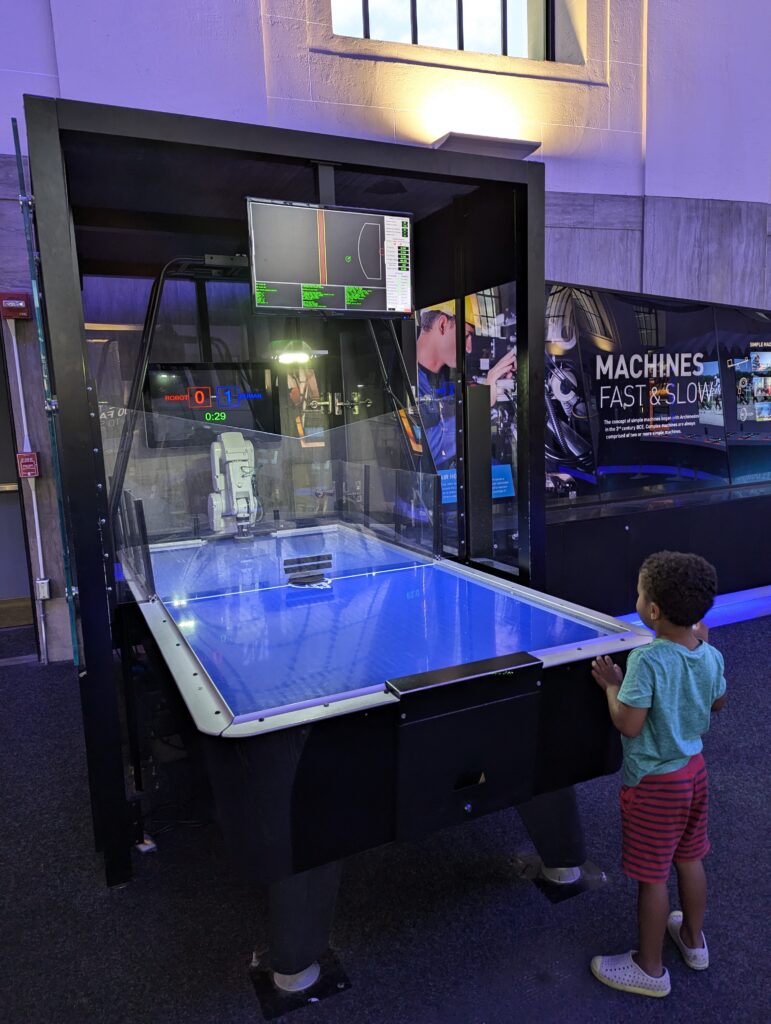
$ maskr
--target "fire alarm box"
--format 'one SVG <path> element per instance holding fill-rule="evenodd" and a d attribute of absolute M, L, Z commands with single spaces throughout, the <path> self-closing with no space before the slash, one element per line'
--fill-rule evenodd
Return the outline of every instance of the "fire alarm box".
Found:
<path fill-rule="evenodd" d="M 31 299 L 29 293 L 17 292 L 0 292 L 0 316 L 3 319 L 30 319 L 32 315 L 31 308 Z"/>
<path fill-rule="evenodd" d="M 21 478 L 32 478 L 39 477 L 39 464 L 37 452 L 25 452 L 16 454 L 18 476 Z"/>

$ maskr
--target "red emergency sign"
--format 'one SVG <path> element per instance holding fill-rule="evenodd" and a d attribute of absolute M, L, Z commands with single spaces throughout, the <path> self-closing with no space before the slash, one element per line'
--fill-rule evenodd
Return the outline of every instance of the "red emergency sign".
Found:
<path fill-rule="evenodd" d="M 39 471 L 38 453 L 34 452 L 24 452 L 16 455 L 18 474 L 20 478 L 31 478 L 40 476 Z"/>

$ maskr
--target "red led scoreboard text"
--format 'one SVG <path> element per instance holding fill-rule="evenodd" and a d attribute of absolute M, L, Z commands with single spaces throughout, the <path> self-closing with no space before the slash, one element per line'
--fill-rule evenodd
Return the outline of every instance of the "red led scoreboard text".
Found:
<path fill-rule="evenodd" d="M 204 415 L 204 419 L 208 422 L 226 422 L 228 411 L 239 408 L 242 403 L 264 398 L 263 392 L 251 391 L 242 391 L 236 386 L 218 386 L 214 388 L 208 385 L 196 385 L 187 387 L 185 392 L 166 394 L 162 397 L 164 402 L 178 403 L 192 410 L 200 410 Z"/>

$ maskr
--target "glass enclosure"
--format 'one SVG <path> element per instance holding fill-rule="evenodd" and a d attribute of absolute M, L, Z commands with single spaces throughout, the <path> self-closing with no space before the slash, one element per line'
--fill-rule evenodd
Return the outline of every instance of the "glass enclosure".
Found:
<path fill-rule="evenodd" d="M 89 354 L 99 397 L 111 515 L 119 560 L 136 596 L 165 596 L 170 556 L 159 554 L 173 548 L 175 569 L 185 580 L 198 577 L 199 546 L 212 541 L 239 545 L 245 563 L 254 538 L 290 531 L 324 528 L 342 524 L 430 558 L 441 550 L 440 485 L 400 354 L 399 321 L 253 314 L 248 280 L 219 278 L 203 267 L 185 262 L 154 289 L 145 328 L 88 320 L 90 339 Z M 287 577 L 301 585 L 322 580 L 328 567 L 299 552 L 287 556 Z M 372 563 L 372 549 L 363 543 L 344 553 L 345 571 L 365 571 Z M 146 288 L 115 284 L 116 298 L 135 302 L 135 319 Z M 269 583 L 284 570 L 278 563 L 270 572 L 261 565 L 258 575 Z"/>
<path fill-rule="evenodd" d="M 492 519 L 491 547 L 477 560 L 498 564 L 515 571 L 518 563 L 518 525 L 516 495 L 517 465 L 517 327 L 515 283 L 508 283 L 466 296 L 463 305 L 463 375 L 458 371 L 456 302 L 449 300 L 418 311 L 416 352 L 418 400 L 427 440 L 441 483 L 445 550 L 456 555 L 458 550 L 458 519 L 463 510 L 458 508 L 458 418 L 461 414 L 458 403 L 463 385 L 489 387 L 491 461 L 490 496 Z"/>

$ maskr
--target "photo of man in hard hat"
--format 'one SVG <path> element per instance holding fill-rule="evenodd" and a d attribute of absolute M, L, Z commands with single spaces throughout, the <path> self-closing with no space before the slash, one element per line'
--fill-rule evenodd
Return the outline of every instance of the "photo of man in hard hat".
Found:
<path fill-rule="evenodd" d="M 452 468 L 455 464 L 456 454 L 455 403 L 455 386 L 457 361 L 455 304 L 451 301 L 420 310 L 419 331 L 416 345 L 418 369 L 418 393 L 422 418 L 431 452 L 437 469 Z M 516 372 L 516 352 L 512 349 L 493 365 L 479 382 L 489 385 L 491 407 L 495 406 L 498 396 L 498 381 L 513 377 Z M 465 299 L 465 352 L 471 354 L 480 319 L 476 295 Z"/>

